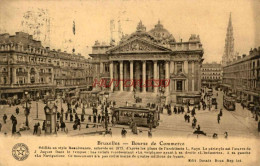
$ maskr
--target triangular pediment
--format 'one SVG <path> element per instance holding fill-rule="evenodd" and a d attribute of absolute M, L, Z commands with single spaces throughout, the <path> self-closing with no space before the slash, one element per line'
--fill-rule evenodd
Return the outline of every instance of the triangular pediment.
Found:
<path fill-rule="evenodd" d="M 107 51 L 107 53 L 140 53 L 157 52 L 170 52 L 171 50 L 167 48 L 156 44 L 150 41 L 145 40 L 141 38 L 134 38 L 130 40 L 129 40 L 119 44 L 119 45 L 112 48 Z"/>

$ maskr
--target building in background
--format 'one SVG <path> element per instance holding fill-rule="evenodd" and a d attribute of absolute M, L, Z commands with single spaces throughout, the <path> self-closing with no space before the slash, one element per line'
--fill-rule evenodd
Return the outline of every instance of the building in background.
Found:
<path fill-rule="evenodd" d="M 1 98 L 6 98 L 11 97 L 18 98 L 22 98 L 25 91 L 28 91 L 32 97 L 42 96 L 48 93 L 53 93 L 59 91 L 68 91 L 72 89 L 88 89 L 92 84 L 92 67 L 90 61 L 79 54 L 78 55 L 62 52 L 59 50 L 50 50 L 49 47 L 43 47 L 40 41 L 33 40 L 33 36 L 23 32 L 16 32 L 16 35 L 0 34 L 0 94 Z"/>
<path fill-rule="evenodd" d="M 93 58 L 93 65 L 96 80 L 105 79 L 109 81 L 114 80 L 112 84 L 107 83 L 107 87 L 101 87 L 101 90 L 113 92 L 112 96 L 109 98 L 112 100 L 119 96 L 118 100 L 124 99 L 124 104 L 126 101 L 131 102 L 133 99 L 133 95 L 128 95 L 134 92 L 141 98 L 143 99 L 143 103 L 148 102 L 155 102 L 156 96 L 162 95 L 166 97 L 166 101 L 183 104 L 188 100 L 192 102 L 199 100 L 200 98 L 199 92 L 201 88 L 201 66 L 203 59 L 203 49 L 198 35 L 191 35 L 190 39 L 186 42 L 181 41 L 177 42 L 173 36 L 163 26 L 159 21 L 154 28 L 147 32 L 145 27 L 140 20 L 135 32 L 130 35 L 124 35 L 118 45 L 112 46 L 104 44 L 100 44 L 97 40 L 92 48 L 92 54 L 89 55 Z M 155 82 L 150 83 L 154 86 L 147 87 L 142 85 L 148 85 L 150 81 L 148 80 L 158 80 L 162 81 L 162 86 L 157 87 Z M 125 80 L 130 80 L 127 84 L 123 85 Z M 128 85 L 133 79 L 134 81 L 133 85 Z M 165 86 L 167 82 L 168 79 L 169 86 Z"/>
<path fill-rule="evenodd" d="M 242 57 L 238 55 L 237 59 L 229 63 L 225 66 L 223 68 L 223 86 L 226 88 L 223 90 L 234 93 L 240 98 L 248 101 L 255 102 L 259 104 L 260 102 L 260 46 L 259 48 L 251 49 L 248 56 L 244 55 Z"/>
<path fill-rule="evenodd" d="M 211 63 L 206 63 L 202 64 L 201 73 L 201 80 L 202 86 L 212 87 L 213 86 L 217 86 L 221 84 L 222 82 L 222 68 L 221 64 L 219 64 L 215 62 Z"/>

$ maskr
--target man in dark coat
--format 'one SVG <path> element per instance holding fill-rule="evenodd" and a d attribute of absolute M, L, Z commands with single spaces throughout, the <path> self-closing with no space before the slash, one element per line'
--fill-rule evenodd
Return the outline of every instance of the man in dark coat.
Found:
<path fill-rule="evenodd" d="M 62 132 L 63 130 L 65 132 L 66 125 L 65 122 L 62 121 L 60 127 Z"/>
<path fill-rule="evenodd" d="M 127 132 L 124 128 L 123 128 L 121 132 L 122 137 L 125 137 Z"/>
<path fill-rule="evenodd" d="M 79 118 L 77 112 L 75 115 L 75 120 L 78 120 Z"/>
<path fill-rule="evenodd" d="M 46 131 L 45 130 L 45 126 L 46 120 L 44 120 L 42 126 L 42 130 Z"/>
<path fill-rule="evenodd" d="M 221 108 L 220 111 L 219 115 L 222 116 L 223 115 L 222 110 Z"/>
<path fill-rule="evenodd" d="M 35 122 L 34 128 L 33 135 L 36 134 L 37 134 L 38 126 L 37 122 L 36 124 Z"/>
<path fill-rule="evenodd" d="M 97 118 L 96 114 L 94 114 L 93 119 L 93 123 L 96 123 Z"/>
<path fill-rule="evenodd" d="M 19 108 L 17 106 L 16 111 L 17 116 L 19 113 Z"/>
<path fill-rule="evenodd" d="M 98 123 L 100 123 L 101 119 L 101 115 L 99 113 L 98 118 Z"/>
<path fill-rule="evenodd" d="M 15 117 L 12 121 L 12 125 L 13 123 L 12 128 L 12 134 L 16 133 L 16 129 L 17 121 Z"/>
<path fill-rule="evenodd" d="M 220 122 L 220 115 L 219 113 L 217 119 L 219 125 Z"/>
<path fill-rule="evenodd" d="M 187 114 L 186 112 L 184 116 L 185 122 L 187 121 Z"/>
<path fill-rule="evenodd" d="M 68 112 L 66 112 L 65 114 L 65 118 L 67 121 L 68 117 Z"/>
<path fill-rule="evenodd" d="M 60 112 L 57 112 L 57 119 L 60 119 Z"/>
<path fill-rule="evenodd" d="M 73 120 L 73 116 L 71 112 L 70 114 L 70 122 L 74 121 Z"/>
<path fill-rule="evenodd" d="M 189 124 L 190 122 L 190 115 L 187 115 L 187 118 Z"/>
<path fill-rule="evenodd" d="M 174 108 L 174 113 L 177 114 L 177 109 L 175 105 Z"/>
<path fill-rule="evenodd" d="M 84 122 L 85 118 L 84 119 L 84 114 L 81 114 L 81 121 Z"/>

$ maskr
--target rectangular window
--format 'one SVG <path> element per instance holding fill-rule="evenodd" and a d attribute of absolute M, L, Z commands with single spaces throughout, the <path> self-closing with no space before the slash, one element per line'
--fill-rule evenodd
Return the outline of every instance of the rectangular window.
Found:
<path fill-rule="evenodd" d="M 182 65 L 183 67 L 183 63 L 181 62 L 177 62 L 177 74 L 181 73 L 182 71 L 183 73 Z"/>
<path fill-rule="evenodd" d="M 178 81 L 176 82 L 177 84 L 177 91 L 182 91 L 182 81 Z"/>

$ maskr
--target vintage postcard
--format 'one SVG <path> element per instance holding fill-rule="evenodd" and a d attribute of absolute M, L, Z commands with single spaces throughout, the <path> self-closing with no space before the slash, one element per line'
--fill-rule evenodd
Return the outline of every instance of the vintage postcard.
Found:
<path fill-rule="evenodd" d="M 254 0 L 51 0 L 0 0 L 0 166 L 22 165 L 65 165 L 69 166 L 102 165 L 122 166 L 127 165 L 155 166 L 178 165 L 220 165 L 253 166 L 260 165 L 260 45 L 260 0 Z"/>

